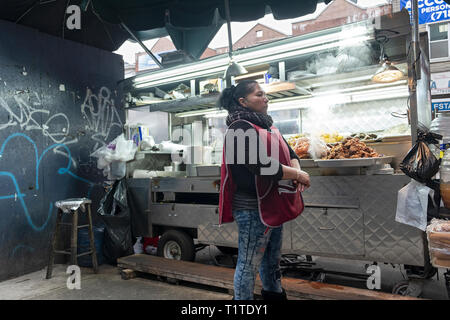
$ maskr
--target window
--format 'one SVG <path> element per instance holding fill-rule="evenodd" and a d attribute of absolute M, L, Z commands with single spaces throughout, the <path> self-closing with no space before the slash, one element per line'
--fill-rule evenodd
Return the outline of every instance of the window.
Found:
<path fill-rule="evenodd" d="M 294 110 L 272 111 L 267 112 L 272 118 L 274 122 L 274 126 L 277 127 L 282 135 L 289 135 L 296 134 L 300 133 L 300 113 L 298 109 Z"/>
<path fill-rule="evenodd" d="M 263 37 L 263 31 L 262 30 L 258 30 L 257 32 L 256 30 L 256 37 L 259 38 Z"/>
<path fill-rule="evenodd" d="M 430 59 L 436 59 L 449 58 L 449 48 L 448 23 L 437 23 L 428 25 L 430 42 Z"/>

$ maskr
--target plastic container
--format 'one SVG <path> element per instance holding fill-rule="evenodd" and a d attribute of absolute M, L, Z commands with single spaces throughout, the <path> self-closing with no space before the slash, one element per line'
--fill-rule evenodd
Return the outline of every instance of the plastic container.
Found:
<path fill-rule="evenodd" d="M 441 143 L 440 141 L 440 148 L 441 150 L 445 150 L 449 148 L 450 146 L 450 112 L 443 112 L 441 113 L 437 113 L 437 117 L 431 122 L 430 131 L 433 132 L 437 133 L 443 136 L 442 141 Z"/>
<path fill-rule="evenodd" d="M 440 167 L 440 190 L 442 201 L 444 202 L 444 206 L 449 209 L 450 209 L 450 149 L 447 149 L 444 154 L 444 156 L 442 159 Z"/>
<path fill-rule="evenodd" d="M 103 254 L 103 250 L 104 228 L 102 227 L 93 227 L 94 239 L 94 243 L 96 251 L 98 266 L 105 263 Z M 89 237 L 88 228 L 80 228 L 78 231 L 78 245 L 77 243 L 78 250 L 78 254 L 89 251 L 90 249 L 90 241 Z M 82 267 L 92 267 L 92 259 L 91 254 L 78 257 L 78 265 Z"/>

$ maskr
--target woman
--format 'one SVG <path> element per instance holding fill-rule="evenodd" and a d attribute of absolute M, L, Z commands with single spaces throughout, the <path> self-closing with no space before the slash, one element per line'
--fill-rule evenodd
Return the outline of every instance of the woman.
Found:
<path fill-rule="evenodd" d="M 281 285 L 280 264 L 282 240 L 282 223 L 295 218 L 303 211 L 303 202 L 300 194 L 310 185 L 309 175 L 300 169 L 299 159 L 273 124 L 272 118 L 267 114 L 268 102 L 264 92 L 256 81 L 244 80 L 235 87 L 228 88 L 223 91 L 218 101 L 219 107 L 228 110 L 227 124 L 228 128 L 225 136 L 221 172 L 221 189 L 219 203 L 219 224 L 236 221 L 239 232 L 238 257 L 234 278 L 234 300 L 252 300 L 256 274 L 258 268 L 263 287 L 261 293 L 264 300 L 286 300 L 286 294 Z"/>

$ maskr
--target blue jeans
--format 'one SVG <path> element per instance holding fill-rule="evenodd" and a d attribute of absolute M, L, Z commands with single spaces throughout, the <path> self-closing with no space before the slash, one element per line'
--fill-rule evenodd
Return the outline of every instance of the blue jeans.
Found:
<path fill-rule="evenodd" d="M 239 233 L 238 254 L 238 258 L 234 278 L 234 300 L 253 300 L 253 296 L 256 274 L 259 268 L 260 278 L 263 286 L 263 290 L 280 293 L 282 292 L 280 264 L 282 239 L 282 226 L 277 228 L 268 228 L 261 222 L 258 210 L 233 210 L 233 216 L 238 226 Z"/>

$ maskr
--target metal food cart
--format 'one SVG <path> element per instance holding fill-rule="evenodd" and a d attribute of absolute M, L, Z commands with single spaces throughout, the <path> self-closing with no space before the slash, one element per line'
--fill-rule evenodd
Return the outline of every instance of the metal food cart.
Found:
<path fill-rule="evenodd" d="M 330 51 L 323 39 L 335 39 L 342 28 L 276 42 L 279 48 L 290 45 L 305 48 L 305 44 L 315 40 L 315 47 L 291 56 L 292 60 L 281 58 L 249 66 L 255 69 L 267 67 L 268 63 L 278 63 L 281 83 L 266 87 L 272 105 L 282 106 L 274 110 L 275 125 L 279 125 L 289 131 L 289 121 L 293 121 L 304 133 L 315 129 L 307 124 L 317 123 L 317 113 L 312 112 L 311 91 L 324 99 L 336 98 L 331 89 L 339 83 L 339 106 L 326 110 L 339 120 L 345 119 L 349 126 L 348 132 L 378 131 L 388 131 L 386 122 L 393 121 L 391 128 L 405 123 L 408 131 L 402 136 L 386 136 L 380 141 L 367 143 L 378 152 L 387 155 L 384 159 L 301 160 L 300 166 L 311 175 L 311 187 L 303 193 L 305 209 L 299 218 L 284 224 L 282 253 L 312 256 L 318 256 L 404 265 L 411 277 L 428 278 L 433 276 L 437 270 L 430 265 L 426 234 L 418 228 L 395 222 L 398 191 L 412 180 L 399 171 L 399 164 L 415 140 L 418 122 L 429 127 L 431 119 L 429 86 L 427 76 L 427 34 L 420 35 L 422 42 L 420 61 L 421 78 L 417 82 L 417 100 L 411 100 L 411 80 L 414 74 L 411 52 L 411 31 L 408 15 L 402 12 L 391 17 L 383 17 L 366 23 L 365 27 L 373 33 L 366 40 L 371 51 L 378 49 L 377 36 L 382 35 L 390 40 L 383 49 L 407 75 L 402 81 L 384 85 L 371 85 L 370 77 L 379 66 L 374 63 L 322 75 L 309 73 L 304 70 L 288 72 L 292 65 L 304 65 L 313 58 Z M 161 236 L 157 254 L 170 258 L 195 260 L 195 251 L 207 245 L 214 245 L 225 251 L 229 248 L 237 248 L 238 238 L 236 223 L 218 225 L 218 204 L 220 180 L 220 144 L 212 148 L 217 160 L 188 166 L 182 171 L 167 173 L 161 169 L 171 164 L 171 155 L 163 152 L 141 151 L 139 160 L 128 165 L 128 186 L 137 204 L 135 236 Z M 168 139 L 175 127 L 191 126 L 196 120 L 202 122 L 205 130 L 225 119 L 218 117 L 203 117 L 213 109 L 218 94 L 205 95 L 144 106 L 147 112 L 168 112 Z M 137 168 L 161 173 L 148 178 L 137 178 L 132 174 Z M 392 116 L 408 109 L 409 120 Z M 390 164 L 393 170 L 386 174 L 382 169 L 385 164 Z M 263 45 L 256 49 L 261 51 L 274 45 Z M 203 147 L 211 145 L 211 140 L 204 139 Z M 251 49 L 241 52 L 243 57 Z M 376 98 L 384 94 L 386 99 Z M 196 81 L 190 80 L 191 88 Z"/>

